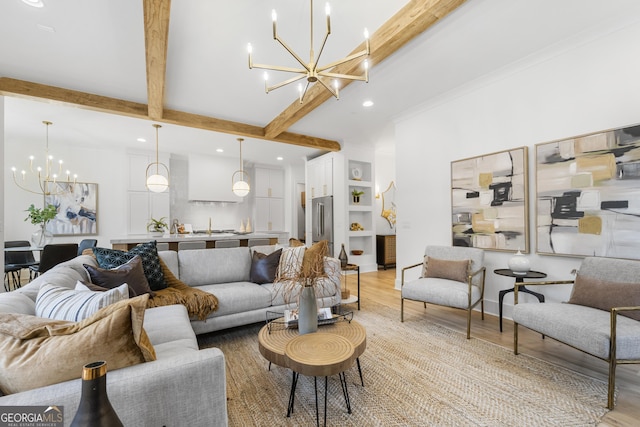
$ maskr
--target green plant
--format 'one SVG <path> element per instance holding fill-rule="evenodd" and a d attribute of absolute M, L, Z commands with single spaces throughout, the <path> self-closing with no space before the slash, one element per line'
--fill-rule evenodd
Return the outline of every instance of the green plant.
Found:
<path fill-rule="evenodd" d="M 357 189 L 353 189 L 351 193 L 353 197 L 359 197 L 363 195 L 364 193 L 364 191 L 360 191 Z"/>
<path fill-rule="evenodd" d="M 151 218 L 150 222 L 147 225 L 147 230 L 151 232 L 164 232 L 167 228 L 168 230 L 168 225 L 166 221 L 166 217 L 161 217 L 163 218 L 157 219 Z"/>
<path fill-rule="evenodd" d="M 25 221 L 30 220 L 32 225 L 46 225 L 50 220 L 54 219 L 57 214 L 57 209 L 53 204 L 49 204 L 42 209 L 36 208 L 32 203 L 26 211 L 30 214 L 24 219 Z"/>

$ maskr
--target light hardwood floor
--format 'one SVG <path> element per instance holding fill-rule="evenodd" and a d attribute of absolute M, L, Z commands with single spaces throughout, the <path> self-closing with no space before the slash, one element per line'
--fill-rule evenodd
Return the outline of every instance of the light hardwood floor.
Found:
<path fill-rule="evenodd" d="M 608 363 L 548 338 L 543 340 L 540 335 L 520 326 L 519 331 L 519 353 L 527 354 L 568 368 L 594 378 L 607 382 Z M 599 426 L 640 426 L 640 365 L 625 365 L 617 367 L 616 384 L 618 391 L 615 409 L 606 414 Z M 398 309 L 398 321 L 400 321 L 400 292 L 394 288 L 395 269 L 388 269 L 370 273 L 361 273 L 361 310 L 367 310 L 367 301 L 374 301 Z M 405 322 L 410 322 L 415 316 L 428 316 L 433 321 L 466 334 L 466 317 L 464 311 L 431 305 L 424 309 L 423 304 L 411 301 L 405 301 Z M 503 332 L 500 334 L 498 317 L 486 314 L 483 322 L 479 312 L 474 312 L 472 317 L 471 336 L 488 341 L 512 350 L 513 346 L 513 323 L 507 319 L 503 319 Z M 351 292 L 355 292 L 355 287 L 350 277 L 349 286 Z M 606 405 L 606 394 L 602 395 L 602 406 Z"/>

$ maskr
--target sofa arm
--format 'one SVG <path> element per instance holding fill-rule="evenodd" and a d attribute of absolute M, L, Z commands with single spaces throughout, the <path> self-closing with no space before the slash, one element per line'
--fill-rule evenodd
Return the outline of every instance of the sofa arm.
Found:
<path fill-rule="evenodd" d="M 129 426 L 179 426 L 183 425 L 196 426 L 227 426 L 228 422 L 227 414 L 226 393 L 225 360 L 221 350 L 213 348 L 196 351 L 186 351 L 178 356 L 158 360 L 108 372 L 107 377 L 107 387 L 109 399 L 124 425 Z M 0 406 L 15 405 L 31 405 L 44 406 L 55 405 L 64 406 L 64 425 L 69 426 L 78 407 L 81 393 L 81 380 L 77 379 L 28 391 L 0 397 Z"/>

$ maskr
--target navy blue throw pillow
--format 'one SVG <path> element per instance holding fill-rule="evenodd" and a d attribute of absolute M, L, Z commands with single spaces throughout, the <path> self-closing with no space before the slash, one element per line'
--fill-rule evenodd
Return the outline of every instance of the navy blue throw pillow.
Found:
<path fill-rule="evenodd" d="M 120 266 L 131 260 L 138 254 L 142 260 L 143 271 L 151 289 L 155 291 L 163 289 L 167 287 L 162 269 L 160 263 L 155 240 L 150 242 L 142 243 L 131 249 L 127 252 L 119 250 L 97 247 L 93 249 L 95 255 L 98 263 L 101 268 L 108 269 L 112 269 Z"/>

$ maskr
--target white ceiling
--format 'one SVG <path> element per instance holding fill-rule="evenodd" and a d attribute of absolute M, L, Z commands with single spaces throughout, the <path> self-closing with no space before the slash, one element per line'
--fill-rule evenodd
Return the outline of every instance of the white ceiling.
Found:
<path fill-rule="evenodd" d="M 607 27 L 612 22 L 640 14 L 640 3 L 636 0 L 470 0 L 381 64 L 374 64 L 368 84 L 356 82 L 342 90 L 340 100 L 331 99 L 288 129 L 292 132 L 368 147 L 381 147 L 392 142 L 393 118 L 429 100 L 579 34 Z M 246 44 L 252 42 L 255 62 L 294 67 L 291 57 L 271 38 L 271 9 L 277 9 L 279 34 L 304 59 L 309 51 L 309 2 L 302 0 L 249 0 L 235 1 L 173 0 L 171 9 L 164 107 L 264 127 L 298 96 L 294 84 L 265 95 L 261 70 L 248 70 Z M 124 0 L 95 1 L 79 0 L 43 0 L 45 7 L 38 9 L 26 5 L 20 0 L 0 1 L 0 76 L 13 78 L 146 104 L 147 95 L 142 1 Z M 151 122 L 48 103 L 5 97 L 5 135 L 7 144 L 44 138 L 43 119 L 54 122 L 49 138 L 78 144 L 125 145 L 153 149 L 154 133 Z M 406 0 L 334 0 L 331 4 L 332 30 L 321 63 L 331 62 L 346 55 L 361 42 L 365 26 L 372 33 L 403 6 Z M 164 124 L 160 132 L 160 151 L 212 153 L 219 147 L 237 157 L 236 136 Z M 298 162 L 305 156 L 319 154 L 311 149 L 247 138 L 242 150 L 246 161 L 276 164 L 276 155 L 285 156 L 285 162 Z M 315 2 L 315 38 L 318 43 L 324 30 L 324 2 Z M 368 98 L 376 104 L 367 110 L 360 105 Z M 144 145 L 135 140 L 142 136 L 149 141 Z"/>

